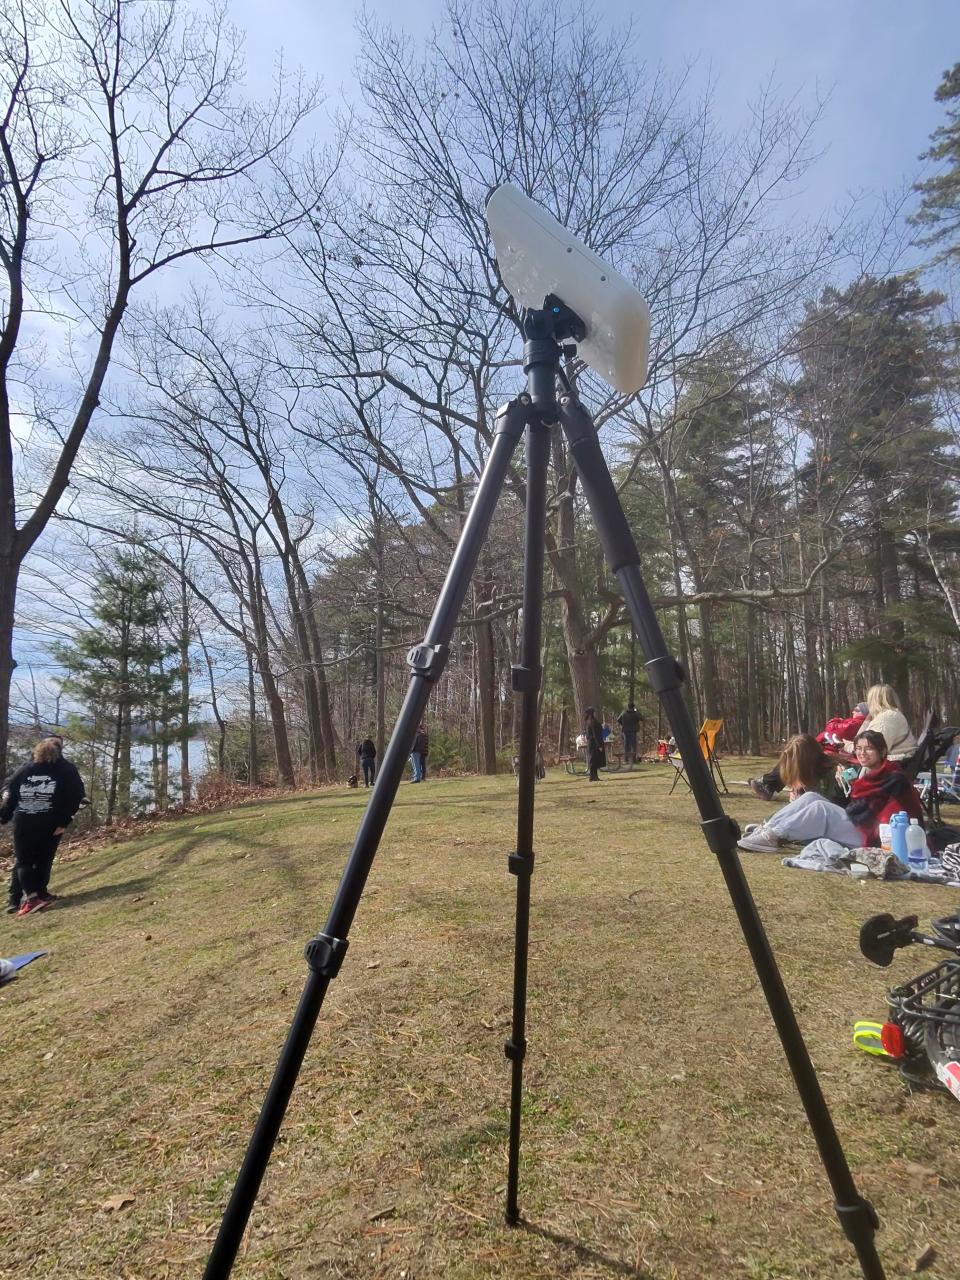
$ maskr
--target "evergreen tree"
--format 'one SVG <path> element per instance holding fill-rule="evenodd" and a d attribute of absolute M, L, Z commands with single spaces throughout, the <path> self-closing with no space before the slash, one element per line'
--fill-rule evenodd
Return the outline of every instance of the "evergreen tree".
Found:
<path fill-rule="evenodd" d="M 61 688 L 79 702 L 80 716 L 96 737 L 109 737 L 106 820 L 109 825 L 114 816 L 127 816 L 131 810 L 132 748 L 134 737 L 146 744 L 156 744 L 177 731 L 171 727 L 174 684 L 178 676 L 177 666 L 167 664 L 176 647 L 162 639 L 167 610 L 159 579 L 146 564 L 141 553 L 121 552 L 115 556 L 94 593 L 93 615 L 99 625 L 79 633 L 73 645 L 57 647 L 55 655 L 66 671 Z M 155 794 L 154 802 L 161 805 L 163 797 Z"/>
<path fill-rule="evenodd" d="M 872 625 L 856 650 L 884 680 L 902 689 L 911 660 L 909 639 L 903 625 L 902 541 L 905 534 L 927 518 L 927 512 L 951 510 L 954 500 L 947 478 L 950 437 L 938 422 L 935 396 L 949 369 L 951 334 L 940 323 L 941 294 L 924 292 L 909 274 L 880 280 L 867 278 L 843 290 L 828 287 L 811 309 L 798 339 L 803 374 L 793 387 L 793 402 L 811 438 L 810 462 L 806 470 L 811 502 L 821 511 L 839 499 L 842 519 L 858 533 L 873 584 Z"/>
<path fill-rule="evenodd" d="M 936 92 L 936 99 L 947 103 L 947 123 L 940 126 L 931 135 L 932 147 L 921 157 L 944 163 L 944 170 L 929 179 L 916 184 L 915 189 L 923 195 L 920 209 L 911 219 L 912 223 L 929 230 L 920 243 L 931 245 L 941 244 L 945 246 L 939 257 L 940 261 L 960 258 L 960 61 L 944 74 Z"/>

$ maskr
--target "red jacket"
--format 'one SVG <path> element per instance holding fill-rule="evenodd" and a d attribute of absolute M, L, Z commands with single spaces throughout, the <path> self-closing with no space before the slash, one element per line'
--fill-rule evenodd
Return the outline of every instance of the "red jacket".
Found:
<path fill-rule="evenodd" d="M 898 763 L 886 759 L 878 768 L 857 778 L 853 783 L 846 811 L 848 817 L 860 830 L 866 847 L 879 845 L 879 826 L 888 822 L 893 813 L 904 810 L 910 818 L 918 818 L 923 825 L 924 812 L 919 794 Z"/>
<path fill-rule="evenodd" d="M 824 745 L 836 746 L 846 741 L 853 741 L 857 733 L 867 719 L 866 715 L 856 714 L 847 718 L 835 717 L 828 721 L 823 730 L 817 736 L 817 741 Z"/>

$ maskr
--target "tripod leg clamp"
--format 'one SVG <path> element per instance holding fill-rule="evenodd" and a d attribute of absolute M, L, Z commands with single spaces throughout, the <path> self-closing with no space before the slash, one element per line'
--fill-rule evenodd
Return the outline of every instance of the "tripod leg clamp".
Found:
<path fill-rule="evenodd" d="M 411 648 L 408 652 L 407 659 L 412 675 L 417 675 L 434 682 L 439 678 L 446 664 L 449 652 L 447 645 L 431 645 L 424 642 Z"/>
<path fill-rule="evenodd" d="M 863 1198 L 858 1198 L 853 1204 L 847 1205 L 836 1204 L 835 1209 L 844 1234 L 852 1244 L 864 1238 L 871 1238 L 880 1225 L 878 1215 L 870 1202 Z"/>
<path fill-rule="evenodd" d="M 311 970 L 315 973 L 330 980 L 337 976 L 343 961 L 348 945 L 348 941 L 320 932 L 305 946 L 305 957 Z"/>
<path fill-rule="evenodd" d="M 534 868 L 535 855 L 532 850 L 528 855 L 524 855 L 517 852 L 513 852 L 508 855 L 508 869 L 511 874 L 519 876 L 524 875 L 531 876 Z"/>
<path fill-rule="evenodd" d="M 682 687 L 685 681 L 685 671 L 678 661 L 669 655 L 665 655 L 647 662 L 645 666 L 651 688 L 658 694 L 678 689 Z"/>
<path fill-rule="evenodd" d="M 701 823 L 701 827 L 708 846 L 714 854 L 730 852 L 736 844 L 741 834 L 738 824 L 728 816 L 724 815 L 717 818 L 707 820 Z"/>
<path fill-rule="evenodd" d="M 525 1058 L 527 1047 L 526 1039 L 522 1039 L 518 1042 L 510 1040 L 505 1042 L 505 1056 L 512 1061 L 521 1061 Z"/>

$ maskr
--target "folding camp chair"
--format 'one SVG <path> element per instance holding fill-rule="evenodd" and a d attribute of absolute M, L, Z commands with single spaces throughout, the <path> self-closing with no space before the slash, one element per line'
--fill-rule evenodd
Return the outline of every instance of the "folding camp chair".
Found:
<path fill-rule="evenodd" d="M 911 757 L 903 762 L 903 768 L 915 783 L 928 818 L 935 824 L 940 824 L 940 801 L 942 795 L 952 801 L 956 795 L 955 770 L 946 778 L 941 778 L 938 772 L 939 761 L 947 754 L 960 732 L 960 726 L 941 726 L 937 717 L 931 712 L 920 738 L 917 748 Z"/>
<path fill-rule="evenodd" d="M 716 752 L 717 740 L 724 724 L 724 719 L 705 719 L 699 733 L 699 742 L 701 751 L 708 764 L 715 784 L 722 794 L 729 794 L 720 767 Z M 672 794 L 682 776 L 689 792 L 691 788 L 686 776 L 682 760 L 678 754 L 672 754 L 668 757 L 676 772 L 669 794 Z"/>

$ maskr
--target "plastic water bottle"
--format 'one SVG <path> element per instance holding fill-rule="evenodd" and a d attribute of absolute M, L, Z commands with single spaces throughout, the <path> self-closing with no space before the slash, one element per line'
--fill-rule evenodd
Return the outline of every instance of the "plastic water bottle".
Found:
<path fill-rule="evenodd" d="M 909 866 L 906 838 L 906 833 L 909 828 L 909 815 L 904 811 L 900 811 L 893 814 L 890 819 L 891 837 L 891 850 L 901 864 L 905 867 Z"/>
<path fill-rule="evenodd" d="M 909 866 L 912 871 L 926 872 L 929 867 L 929 855 L 926 834 L 920 825 L 918 819 L 911 819 L 910 824 L 905 834 Z"/>

